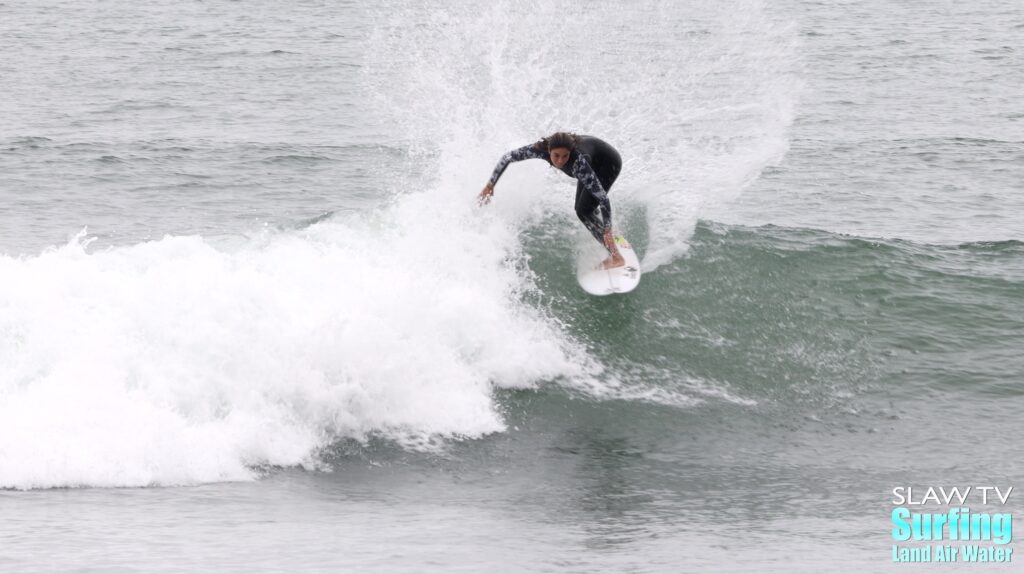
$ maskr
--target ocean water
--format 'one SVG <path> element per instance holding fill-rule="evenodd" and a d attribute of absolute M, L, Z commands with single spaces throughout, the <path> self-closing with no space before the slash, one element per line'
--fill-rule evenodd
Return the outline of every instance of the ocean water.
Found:
<path fill-rule="evenodd" d="M 492 3 L 184 2 L 169 5 L 51 0 L 0 2 L 0 536 L 0 572 L 855 572 L 1015 571 L 1021 564 L 905 564 L 893 562 L 893 488 L 970 487 L 1024 488 L 1024 390 L 1024 117 L 1019 104 L 1024 66 L 1024 8 L 1012 1 L 657 3 L 502 1 Z M 509 167 L 489 207 L 474 200 L 501 153 L 561 129 L 597 135 L 620 149 L 626 165 L 611 195 L 616 221 L 640 252 L 646 275 L 629 296 L 590 298 L 574 282 L 575 252 L 590 241 L 571 210 L 574 182 L 537 161 Z M 972 511 L 1024 516 L 1024 491 L 1002 503 L 971 501 Z"/>

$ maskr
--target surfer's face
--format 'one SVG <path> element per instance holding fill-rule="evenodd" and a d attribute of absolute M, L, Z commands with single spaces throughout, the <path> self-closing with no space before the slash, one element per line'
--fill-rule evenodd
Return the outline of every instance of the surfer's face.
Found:
<path fill-rule="evenodd" d="M 570 154 L 570 150 L 567 148 L 554 148 L 549 150 L 550 161 L 554 167 L 561 169 L 568 161 Z"/>

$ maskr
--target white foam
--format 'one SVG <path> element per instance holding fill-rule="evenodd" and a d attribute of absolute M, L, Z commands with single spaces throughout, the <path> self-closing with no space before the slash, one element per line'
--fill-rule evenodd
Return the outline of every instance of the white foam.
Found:
<path fill-rule="evenodd" d="M 538 313 L 518 303 L 518 292 L 531 286 L 518 270 L 509 230 L 467 209 L 428 213 L 426 194 L 412 195 L 372 221 L 325 222 L 304 231 L 266 237 L 233 252 L 221 251 L 199 237 L 177 237 L 89 254 L 81 237 L 32 259 L 0 258 L 0 428 L 0 487 L 173 484 L 251 478 L 253 466 L 313 464 L 317 449 L 341 437 L 363 438 L 374 432 L 413 445 L 426 444 L 431 436 L 479 436 L 505 428 L 492 402 L 492 386 L 521 387 L 581 373 L 574 346 Z"/>

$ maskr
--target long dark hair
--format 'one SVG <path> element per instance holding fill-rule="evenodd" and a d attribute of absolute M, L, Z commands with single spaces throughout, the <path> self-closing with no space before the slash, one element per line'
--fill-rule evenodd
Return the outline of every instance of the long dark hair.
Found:
<path fill-rule="evenodd" d="M 549 153 L 551 149 L 560 148 L 566 148 L 571 151 L 575 148 L 578 138 L 575 134 L 568 132 L 556 132 L 550 136 L 543 138 L 534 145 L 536 149 L 545 153 Z"/>

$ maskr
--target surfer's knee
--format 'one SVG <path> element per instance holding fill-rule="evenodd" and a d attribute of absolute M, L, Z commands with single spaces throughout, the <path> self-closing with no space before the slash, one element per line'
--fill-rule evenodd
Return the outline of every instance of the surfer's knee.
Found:
<path fill-rule="evenodd" d="M 578 204 L 575 210 L 577 216 L 584 224 L 588 224 L 594 217 L 594 209 L 592 208 L 588 209 L 589 206 L 586 206 Z"/>

